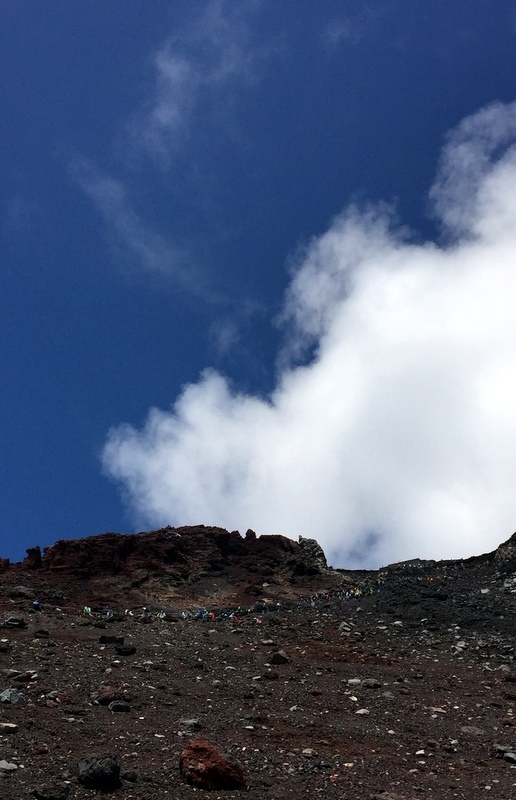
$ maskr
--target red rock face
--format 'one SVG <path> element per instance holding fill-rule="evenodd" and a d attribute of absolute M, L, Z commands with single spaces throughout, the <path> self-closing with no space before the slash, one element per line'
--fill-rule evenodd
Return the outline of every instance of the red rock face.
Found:
<path fill-rule="evenodd" d="M 251 530 L 243 536 L 237 531 L 200 525 L 129 534 L 110 533 L 73 540 L 61 540 L 41 552 L 39 547 L 30 548 L 22 565 L 10 565 L 13 582 L 16 572 L 30 570 L 34 575 L 33 584 L 57 585 L 63 596 L 52 598 L 56 605 L 66 604 L 66 598 L 73 596 L 78 603 L 110 605 L 125 595 L 124 605 L 131 607 L 148 604 L 172 604 L 187 605 L 194 597 L 212 604 L 248 604 L 264 594 L 274 600 L 292 588 L 292 596 L 303 590 L 326 585 L 335 575 L 325 567 L 324 559 L 307 546 L 312 540 L 294 541 L 279 535 L 256 536 Z"/>
<path fill-rule="evenodd" d="M 180 754 L 180 769 L 181 773 L 188 783 L 200 789 L 210 790 L 245 789 L 246 784 L 242 769 L 239 764 L 220 753 L 214 745 L 200 737 L 191 740 L 189 744 Z"/>
<path fill-rule="evenodd" d="M 87 577 L 91 575 L 129 573 L 144 569 L 166 571 L 180 575 L 190 574 L 204 570 L 216 571 L 233 564 L 245 567 L 261 564 L 284 565 L 286 560 L 291 568 L 301 574 L 312 566 L 309 553 L 296 542 L 279 535 L 256 537 L 247 535 L 244 539 L 238 531 L 229 532 L 222 528 L 200 526 L 176 528 L 169 527 L 156 531 L 129 535 L 110 533 L 77 540 L 60 540 L 55 545 L 45 548 L 43 557 L 38 564 L 44 569 L 55 572 L 72 572 L 76 575 Z M 35 567 L 38 548 L 31 548 L 23 565 Z"/>

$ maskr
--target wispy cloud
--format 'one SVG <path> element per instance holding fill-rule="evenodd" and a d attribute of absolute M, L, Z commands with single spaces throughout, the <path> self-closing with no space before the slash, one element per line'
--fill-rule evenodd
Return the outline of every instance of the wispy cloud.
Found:
<path fill-rule="evenodd" d="M 189 19 L 174 35 L 169 36 L 153 57 L 155 76 L 146 101 L 124 126 L 125 133 L 116 144 L 119 165 L 118 176 L 85 158 L 76 159 L 71 166 L 72 175 L 103 217 L 108 237 L 122 247 L 118 252 L 124 267 L 143 274 L 166 276 L 174 286 L 210 303 L 222 300 L 206 280 L 206 264 L 204 271 L 199 268 L 195 253 L 203 233 L 201 220 L 194 240 L 183 235 L 180 242 L 173 226 L 165 231 L 158 230 L 137 207 L 134 194 L 129 187 L 136 185 L 135 170 L 139 186 L 151 193 L 155 173 L 149 176 L 149 163 L 133 157 L 135 153 L 151 157 L 152 166 L 162 171 L 174 170 L 178 153 L 190 152 L 192 162 L 199 165 L 191 141 L 195 130 L 202 129 L 206 121 L 223 107 L 232 89 L 250 78 L 256 51 L 249 47 L 246 17 L 256 3 L 250 3 L 244 11 L 240 5 L 221 0 L 211 0 L 196 7 Z M 171 204 L 179 218 L 184 210 L 181 195 L 176 186 Z M 204 206 L 205 196 L 196 199 L 190 192 L 188 217 L 196 205 Z M 202 177 L 196 174 L 195 185 L 200 193 L 203 185 Z"/>
<path fill-rule="evenodd" d="M 130 135 L 134 146 L 144 149 L 164 167 L 173 164 L 173 156 L 188 136 L 188 132 L 197 114 L 210 115 L 231 89 L 251 79 L 256 52 L 249 47 L 249 31 L 245 20 L 250 8 L 244 9 L 240 5 L 221 0 L 213 0 L 201 6 L 201 12 L 178 32 L 170 37 L 154 56 L 155 84 L 150 97 L 142 109 L 134 115 L 129 126 Z"/>
<path fill-rule="evenodd" d="M 361 41 L 379 30 L 383 18 L 392 11 L 392 3 L 388 0 L 382 3 L 376 2 L 372 4 L 364 2 L 351 12 L 349 8 L 342 7 L 342 12 L 324 26 L 322 34 L 322 42 L 332 50 L 342 46 L 352 47 L 358 45 Z"/>
<path fill-rule="evenodd" d="M 101 173 L 91 162 L 80 160 L 71 165 L 72 174 L 83 190 L 92 200 L 104 219 L 111 234 L 118 247 L 124 248 L 137 271 L 172 278 L 176 284 L 197 295 L 202 291 L 202 282 L 196 273 L 188 253 L 174 246 L 142 220 L 140 216 L 133 208 L 124 183 Z M 128 262 L 127 258 L 123 258 L 125 266 Z"/>
<path fill-rule="evenodd" d="M 142 431 L 124 425 L 111 431 L 104 453 L 105 472 L 122 484 L 140 524 L 181 524 L 202 522 L 264 533 L 316 536 L 335 564 L 352 566 L 352 562 L 373 565 L 405 558 L 466 556 L 493 548 L 513 530 L 516 511 L 513 477 L 516 472 L 516 330 L 514 322 L 516 292 L 516 105 L 495 104 L 464 121 L 448 138 L 432 195 L 434 206 L 453 236 L 451 245 L 412 244 L 394 224 L 387 209 L 347 209 L 304 251 L 285 300 L 285 316 L 290 319 L 289 352 L 311 344 L 311 363 L 282 367 L 274 393 L 267 399 L 234 391 L 224 377 L 209 369 L 177 399 L 171 411 L 152 410 Z"/>

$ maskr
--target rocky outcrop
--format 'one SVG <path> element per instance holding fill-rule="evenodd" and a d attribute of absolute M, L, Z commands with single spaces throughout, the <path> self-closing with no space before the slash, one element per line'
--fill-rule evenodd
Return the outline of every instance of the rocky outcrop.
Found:
<path fill-rule="evenodd" d="M 27 555 L 23 562 L 23 567 L 30 570 L 37 569 L 41 568 L 42 564 L 42 556 L 40 546 L 34 547 L 26 549 Z"/>
<path fill-rule="evenodd" d="M 166 527 L 155 531 L 126 534 L 111 532 L 79 539 L 61 540 L 41 551 L 39 547 L 29 548 L 23 562 L 12 565 L 2 573 L 0 596 L 18 597 L 16 586 L 27 585 L 30 596 L 41 601 L 42 605 L 66 605 L 72 597 L 74 604 L 119 607 L 121 597 L 123 607 L 158 605 L 167 607 L 188 606 L 191 599 L 204 597 L 206 604 L 249 604 L 252 599 L 262 597 L 272 600 L 295 597 L 301 594 L 322 589 L 328 582 L 333 585 L 338 578 L 335 571 L 327 568 L 324 553 L 315 540 L 303 539 L 298 542 L 277 534 L 259 536 L 250 529 L 244 535 L 218 527 L 199 525 L 198 526 Z"/>
<path fill-rule="evenodd" d="M 299 544 L 303 551 L 307 555 L 310 566 L 323 573 L 328 567 L 326 557 L 322 548 L 315 539 L 299 536 Z"/>
<path fill-rule="evenodd" d="M 512 573 L 516 571 L 516 533 L 514 533 L 508 540 L 500 545 L 494 553 L 494 561 L 500 572 L 504 574 Z"/>
<path fill-rule="evenodd" d="M 95 576 L 124 575 L 130 576 L 137 587 L 148 581 L 152 574 L 165 574 L 174 579 L 193 580 L 207 574 L 215 574 L 231 567 L 238 567 L 267 577 L 279 571 L 293 576 L 317 574 L 326 569 L 326 560 L 322 550 L 315 540 L 302 539 L 299 543 L 280 535 L 259 536 L 248 530 L 244 539 L 237 530 L 230 532 L 219 527 L 193 526 L 179 528 L 167 527 L 156 531 L 133 534 L 108 533 L 83 539 L 61 540 L 46 549 L 38 564 L 38 548 L 30 548 L 24 567 L 56 573 L 60 572 L 88 579 Z"/>

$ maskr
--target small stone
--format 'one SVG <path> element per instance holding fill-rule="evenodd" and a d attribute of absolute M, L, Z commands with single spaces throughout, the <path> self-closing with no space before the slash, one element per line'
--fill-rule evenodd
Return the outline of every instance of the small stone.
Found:
<path fill-rule="evenodd" d="M 103 705 L 108 705 L 115 701 L 122 701 L 126 703 L 130 702 L 130 698 L 129 695 L 115 685 L 107 684 L 103 684 L 98 690 L 90 695 L 90 698 L 94 704 Z"/>
<path fill-rule="evenodd" d="M 115 700 L 108 704 L 108 707 L 110 711 L 115 713 L 119 712 L 126 713 L 131 710 L 129 703 L 122 700 Z"/>
<path fill-rule="evenodd" d="M 99 643 L 106 645 L 124 645 L 124 637 L 120 636 L 106 635 L 101 635 L 99 638 Z"/>
<path fill-rule="evenodd" d="M 8 772 L 12 772 L 17 771 L 18 767 L 15 763 L 9 762 L 5 760 L 0 760 L 0 771 L 10 773 Z"/>
<path fill-rule="evenodd" d="M 509 746 L 497 744 L 494 744 L 492 748 L 492 752 L 495 757 L 502 758 L 506 755 L 504 754 L 511 752 L 512 748 Z"/>
<path fill-rule="evenodd" d="M 189 735 L 193 734 L 196 731 L 200 730 L 202 726 L 198 718 L 194 718 L 180 719 L 179 723 L 180 729 L 182 733 Z"/>
<path fill-rule="evenodd" d="M 31 794 L 37 800 L 67 800 L 69 794 L 71 790 L 69 786 L 63 786 L 61 787 L 47 787 L 34 789 Z"/>
<path fill-rule="evenodd" d="M 113 647 L 118 655 L 127 656 L 134 655 L 136 652 L 136 647 L 131 645 L 119 644 Z"/>
<path fill-rule="evenodd" d="M 11 723 L 6 723 L 2 722 L 0 725 L 0 735 L 8 735 L 16 733 L 18 730 L 18 725 Z"/>
<path fill-rule="evenodd" d="M 28 683 L 32 681 L 37 679 L 38 675 L 34 670 L 27 670 L 23 671 L 13 670 L 8 670 L 7 674 L 8 674 L 17 682 L 24 683 Z"/>
<path fill-rule="evenodd" d="M 288 663 L 289 659 L 287 655 L 284 650 L 280 650 L 274 653 L 273 653 L 270 659 L 270 663 L 274 665 L 282 665 Z"/>
<path fill-rule="evenodd" d="M 27 627 L 27 624 L 23 618 L 18 618 L 13 616 L 6 619 L 4 623 L 6 627 L 11 628 L 18 628 L 23 629 Z"/>
<path fill-rule="evenodd" d="M 381 682 L 374 678 L 367 678 L 363 680 L 362 679 L 362 684 L 361 684 L 363 688 L 381 688 L 382 684 Z"/>
<path fill-rule="evenodd" d="M 27 705 L 27 702 L 23 696 L 13 689 L 5 689 L 0 695 L 0 703 L 10 704 L 14 706 L 23 707 Z"/>

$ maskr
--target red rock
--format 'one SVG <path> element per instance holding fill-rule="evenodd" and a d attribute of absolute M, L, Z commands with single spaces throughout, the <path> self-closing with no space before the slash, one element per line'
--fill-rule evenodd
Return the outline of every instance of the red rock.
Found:
<path fill-rule="evenodd" d="M 246 783 L 241 766 L 227 756 L 221 754 L 213 744 L 201 738 L 196 738 L 191 740 L 187 747 L 180 753 L 180 769 L 181 773 L 188 783 L 198 788 L 209 790 L 232 789 L 246 789 Z"/>
<path fill-rule="evenodd" d="M 108 705 L 115 701 L 128 700 L 127 694 L 117 686 L 104 684 L 97 691 L 91 694 L 91 700 L 95 703 L 101 705 Z"/>

